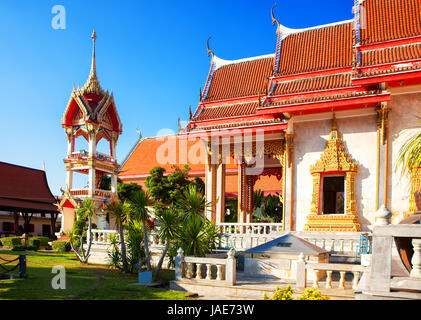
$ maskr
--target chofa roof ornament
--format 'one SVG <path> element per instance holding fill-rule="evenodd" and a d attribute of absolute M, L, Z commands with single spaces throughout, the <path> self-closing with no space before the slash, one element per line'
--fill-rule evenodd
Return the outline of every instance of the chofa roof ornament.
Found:
<path fill-rule="evenodd" d="M 213 59 L 214 56 L 214 53 L 211 49 L 210 51 L 209 42 L 209 40 L 213 37 L 211 36 L 210 36 L 207 41 L 207 52 L 208 58 L 211 54 Z"/>

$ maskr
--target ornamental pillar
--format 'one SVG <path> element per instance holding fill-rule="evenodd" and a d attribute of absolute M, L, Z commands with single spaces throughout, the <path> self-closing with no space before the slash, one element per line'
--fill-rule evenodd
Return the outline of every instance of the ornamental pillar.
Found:
<path fill-rule="evenodd" d="M 217 175 L 216 177 L 217 166 L 218 165 L 214 164 L 212 153 L 210 148 L 210 144 L 208 144 L 206 161 L 205 168 L 205 185 L 206 201 L 211 204 L 206 210 L 206 218 L 211 221 L 215 223 L 216 217 L 215 218 L 216 207 L 216 181 Z"/>
<path fill-rule="evenodd" d="M 294 143 L 293 139 L 295 134 L 289 133 L 285 133 L 285 141 L 286 145 L 284 155 L 284 167 L 283 182 L 284 188 L 283 192 L 284 206 L 283 208 L 284 212 L 284 218 L 283 222 L 285 231 L 293 231 L 293 188 L 294 180 L 293 182 L 294 170 Z"/>
<path fill-rule="evenodd" d="M 246 216 L 246 166 L 243 159 L 241 159 L 241 163 L 238 164 L 238 223 L 244 223 L 247 221 Z"/>
<path fill-rule="evenodd" d="M 388 170 L 389 162 L 388 155 L 389 151 L 388 132 L 388 115 L 390 110 L 387 106 L 387 102 L 383 102 L 376 108 L 377 114 L 377 161 L 376 184 L 376 211 L 383 205 L 387 206 L 388 198 L 387 200 L 388 186 Z"/>
<path fill-rule="evenodd" d="M 222 161 L 217 165 L 216 172 L 216 221 L 217 223 L 224 222 L 225 218 L 225 186 L 226 166 Z"/>

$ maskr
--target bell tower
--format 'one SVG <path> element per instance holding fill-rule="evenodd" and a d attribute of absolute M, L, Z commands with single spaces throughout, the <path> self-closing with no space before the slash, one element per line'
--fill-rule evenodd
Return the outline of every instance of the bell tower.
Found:
<path fill-rule="evenodd" d="M 83 87 L 73 88 L 71 95 L 64 112 L 62 119 L 62 124 L 67 136 L 67 154 L 64 161 L 66 168 L 66 188 L 63 193 L 60 208 L 62 212 L 62 231 L 66 233 L 72 229 L 75 216 L 74 212 L 80 202 L 87 198 L 92 198 L 98 203 L 104 203 L 113 198 L 117 198 L 117 176 L 119 167 L 116 156 L 116 145 L 119 137 L 122 132 L 122 126 L 114 100 L 113 94 L 103 90 L 97 77 L 96 68 L 95 45 L 97 37 L 94 29 L 92 36 L 93 44 L 91 67 L 89 77 Z M 82 188 L 73 188 L 73 178 L 75 173 L 87 175 L 87 185 Z M 97 145 L 102 138 L 109 144 L 109 152 L 103 153 L 97 151 Z M 109 177 L 111 181 L 111 188 L 107 190 L 101 189 L 101 180 L 104 175 Z M 75 150 L 75 146 L 78 139 L 85 139 L 88 145 L 87 150 Z M 105 219 L 98 218 L 97 222 L 98 228 L 105 228 Z"/>

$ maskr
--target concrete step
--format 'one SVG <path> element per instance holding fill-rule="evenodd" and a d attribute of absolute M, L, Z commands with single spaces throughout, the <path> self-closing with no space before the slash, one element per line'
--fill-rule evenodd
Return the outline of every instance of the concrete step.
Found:
<path fill-rule="evenodd" d="M 268 297 L 272 297 L 277 285 L 281 288 L 287 286 L 288 283 L 269 281 L 262 279 L 258 279 L 240 280 L 237 284 L 233 285 L 226 284 L 223 282 L 189 279 L 184 279 L 181 281 L 170 281 L 170 289 L 174 290 L 191 292 L 199 295 L 198 299 L 213 300 L 217 299 L 226 300 L 262 300 L 264 297 L 265 292 Z M 355 298 L 354 292 L 351 288 L 351 283 L 346 282 L 346 289 L 340 289 L 334 288 L 330 289 L 322 288 L 325 283 L 320 282 L 321 287 L 319 289 L 323 295 L 328 295 L 331 300 L 354 300 Z M 291 284 L 296 293 L 295 297 L 300 297 L 305 288 L 294 288 L 294 284 Z"/>

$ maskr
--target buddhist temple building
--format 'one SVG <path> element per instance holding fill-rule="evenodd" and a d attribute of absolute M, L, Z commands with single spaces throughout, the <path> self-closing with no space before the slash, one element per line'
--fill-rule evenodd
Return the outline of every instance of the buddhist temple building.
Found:
<path fill-rule="evenodd" d="M 119 167 L 116 156 L 116 145 L 122 130 L 122 124 L 119 117 L 114 99 L 113 94 L 103 90 L 97 77 L 96 69 L 95 42 L 97 37 L 95 30 L 92 35 L 93 45 L 91 68 L 88 80 L 83 87 L 73 88 L 71 95 L 62 118 L 62 124 L 67 136 L 67 154 L 64 160 L 67 175 L 66 180 L 66 188 L 63 193 L 59 207 L 63 214 L 62 232 L 66 233 L 73 228 L 73 223 L 76 219 L 75 210 L 83 199 L 90 198 L 94 200 L 99 207 L 108 201 L 117 197 L 117 175 Z M 73 177 L 75 173 L 87 176 L 88 185 L 81 188 L 74 188 Z M 111 190 L 104 190 L 100 188 L 101 179 L 105 174 L 111 178 Z M 101 140 L 105 141 L 109 147 L 107 153 L 97 152 L 97 145 Z M 81 139 L 88 144 L 88 150 L 75 150 L 76 142 Z M 96 223 L 99 228 L 108 228 L 104 215 L 96 218 Z"/>
<path fill-rule="evenodd" d="M 44 236 L 54 239 L 59 212 L 58 207 L 58 201 L 51 192 L 48 183 L 45 171 L 21 166 L 8 163 L 0 162 L 0 175 L 2 179 L 0 186 L 0 237 L 15 235 L 21 235 L 25 233 L 29 235 Z"/>
<path fill-rule="evenodd" d="M 209 73 L 196 110 L 190 113 L 188 125 L 178 133 L 177 139 L 195 143 L 200 140 L 204 150 L 206 198 L 214 204 L 206 215 L 218 224 L 224 221 L 225 194 L 231 170 L 237 169 L 238 223 L 251 223 L 253 196 L 256 180 L 269 169 L 277 168 L 281 173 L 278 190 L 282 190 L 283 230 L 332 231 L 367 231 L 375 221 L 374 214 L 383 204 L 393 212 L 392 223 L 396 223 L 416 210 L 412 191 L 420 189 L 420 177 L 416 175 L 402 175 L 397 163 L 400 148 L 414 131 L 421 104 L 421 5 L 419 0 L 355 0 L 354 19 L 302 29 L 291 29 L 283 26 L 277 19 L 272 7 L 272 21 L 277 30 L 274 34 L 274 53 L 230 61 L 219 58 L 210 48 L 208 39 L 208 54 L 211 58 Z M 131 159 L 128 159 L 122 171 L 129 170 Z"/>

